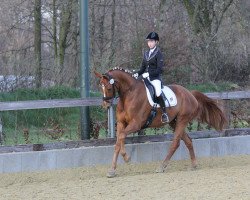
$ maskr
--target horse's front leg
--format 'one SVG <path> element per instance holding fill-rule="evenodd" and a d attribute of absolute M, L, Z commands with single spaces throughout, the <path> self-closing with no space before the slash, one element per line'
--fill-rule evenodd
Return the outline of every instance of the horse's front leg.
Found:
<path fill-rule="evenodd" d="M 107 175 L 107 177 L 113 177 L 116 175 L 115 172 L 117 166 L 117 162 L 119 151 L 121 155 L 122 155 L 125 162 L 129 162 L 130 161 L 130 157 L 129 156 L 126 152 L 125 145 L 125 139 L 127 135 L 134 132 L 139 130 L 140 128 L 141 127 L 137 124 L 139 123 L 132 123 L 126 126 L 126 129 L 123 123 L 119 122 L 117 125 L 117 141 L 115 147 L 115 149 L 112 162 L 112 167 L 109 171 Z"/>
<path fill-rule="evenodd" d="M 123 130 L 125 126 L 123 123 L 119 122 L 117 124 L 117 140 L 115 145 L 113 157 L 112 162 L 111 169 L 108 171 L 107 176 L 108 177 L 110 178 L 115 176 L 115 171 L 117 167 L 117 161 L 119 153 L 121 149 L 121 143 L 120 136 L 121 130 Z"/>
<path fill-rule="evenodd" d="M 125 139 L 127 134 L 126 133 L 122 133 L 120 137 L 121 149 L 120 153 L 126 163 L 128 163 L 130 160 L 130 156 L 126 153 L 125 144 Z"/>
<path fill-rule="evenodd" d="M 115 176 L 116 175 L 115 172 L 117 165 L 117 161 L 121 146 L 120 143 L 120 141 L 117 137 L 116 145 L 115 143 L 114 153 L 113 155 L 111 168 L 109 171 L 108 170 L 107 177 L 111 178 Z"/>
<path fill-rule="evenodd" d="M 135 121 L 137 120 L 132 120 L 126 127 L 125 129 L 120 132 L 119 137 L 120 137 L 121 149 L 120 154 L 121 154 L 123 158 L 126 163 L 130 161 L 130 156 L 126 153 L 125 144 L 125 140 L 126 136 L 132 133 L 137 131 L 141 128 L 139 123 L 137 122 Z"/>

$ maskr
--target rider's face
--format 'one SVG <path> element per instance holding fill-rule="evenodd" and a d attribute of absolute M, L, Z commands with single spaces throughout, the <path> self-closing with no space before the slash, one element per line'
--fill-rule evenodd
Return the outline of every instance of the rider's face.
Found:
<path fill-rule="evenodd" d="M 151 49 L 153 49 L 156 45 L 157 44 L 156 40 L 147 40 L 148 47 Z"/>

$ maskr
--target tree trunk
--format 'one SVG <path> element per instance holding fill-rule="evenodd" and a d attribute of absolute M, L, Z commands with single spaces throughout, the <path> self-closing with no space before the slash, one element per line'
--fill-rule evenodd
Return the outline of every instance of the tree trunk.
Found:
<path fill-rule="evenodd" d="M 73 0 L 69 0 L 64 6 L 63 4 L 61 15 L 61 20 L 59 38 L 59 72 L 58 76 L 59 80 L 58 79 L 58 84 L 61 84 L 63 81 L 64 62 L 66 47 L 67 49 L 67 37 L 70 30 L 70 27 L 72 15 Z"/>
<path fill-rule="evenodd" d="M 42 84 L 42 72 L 41 53 L 41 0 L 35 0 L 34 11 L 34 45 L 35 63 L 36 67 L 35 78 L 35 83 L 37 88 L 40 88 Z"/>
<path fill-rule="evenodd" d="M 75 15 L 72 20 L 73 24 L 72 25 L 73 29 L 72 34 L 72 63 L 73 61 L 72 72 L 70 73 L 74 74 L 73 85 L 74 87 L 78 87 L 79 85 L 79 74 L 78 72 L 80 71 L 79 66 L 80 66 L 79 59 L 79 48 L 80 48 L 78 39 L 79 33 L 79 26 L 77 26 L 78 23 L 80 19 L 79 18 L 77 14 L 76 13 L 76 17 Z"/>
<path fill-rule="evenodd" d="M 111 43 L 110 48 L 111 52 L 109 57 L 108 66 L 111 67 L 112 67 L 114 61 L 115 49 L 115 24 L 116 8 L 116 0 L 113 0 L 112 10 L 111 19 Z"/>
<path fill-rule="evenodd" d="M 166 9 L 165 11 L 166 0 L 160 0 L 159 9 L 159 17 L 157 21 L 157 25 L 156 25 L 158 30 L 162 31 L 166 21 L 165 21 L 164 17 L 165 19 L 165 13 Z"/>
<path fill-rule="evenodd" d="M 95 10 L 95 6 L 93 3 L 90 8 L 91 12 L 90 19 L 90 48 L 91 54 L 90 58 L 92 59 L 91 64 L 92 62 L 93 66 L 97 66 L 94 64 L 96 64 L 95 60 L 95 56 L 92 56 L 96 54 L 95 41 L 96 24 L 96 17 Z"/>
<path fill-rule="evenodd" d="M 58 0 L 53 0 L 53 6 L 52 4 L 53 8 L 52 7 L 53 11 L 53 20 L 52 24 L 53 34 L 53 38 L 54 54 L 54 58 L 55 66 L 58 66 L 58 57 L 57 42 L 57 10 L 56 1 Z"/>
<path fill-rule="evenodd" d="M 105 47 L 104 41 L 105 42 L 104 36 L 105 30 L 105 14 L 106 6 L 104 5 L 103 11 L 99 24 L 99 29 L 100 29 L 99 33 L 100 49 L 100 57 L 102 60 L 103 56 Z"/>

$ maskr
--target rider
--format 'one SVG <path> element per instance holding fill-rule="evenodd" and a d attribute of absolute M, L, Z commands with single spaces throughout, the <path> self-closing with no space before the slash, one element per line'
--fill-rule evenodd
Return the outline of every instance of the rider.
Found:
<path fill-rule="evenodd" d="M 163 71 L 163 57 L 161 52 L 157 45 L 159 42 L 159 37 L 157 33 L 155 32 L 150 32 L 146 38 L 149 49 L 149 50 L 145 51 L 144 54 L 140 70 L 132 75 L 136 78 L 142 74 L 143 78 L 148 78 L 148 79 L 154 87 L 157 98 L 163 112 L 162 117 L 162 122 L 164 123 L 169 122 L 169 119 L 166 110 L 164 99 L 162 94 L 161 85 L 161 75 Z"/>

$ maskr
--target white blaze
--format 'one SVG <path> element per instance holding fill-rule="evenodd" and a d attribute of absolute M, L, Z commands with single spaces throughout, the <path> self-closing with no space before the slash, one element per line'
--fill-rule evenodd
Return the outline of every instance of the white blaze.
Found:
<path fill-rule="evenodd" d="M 102 88 L 103 92 L 105 98 L 106 97 L 105 88 L 104 84 L 103 86 L 102 84 Z"/>

